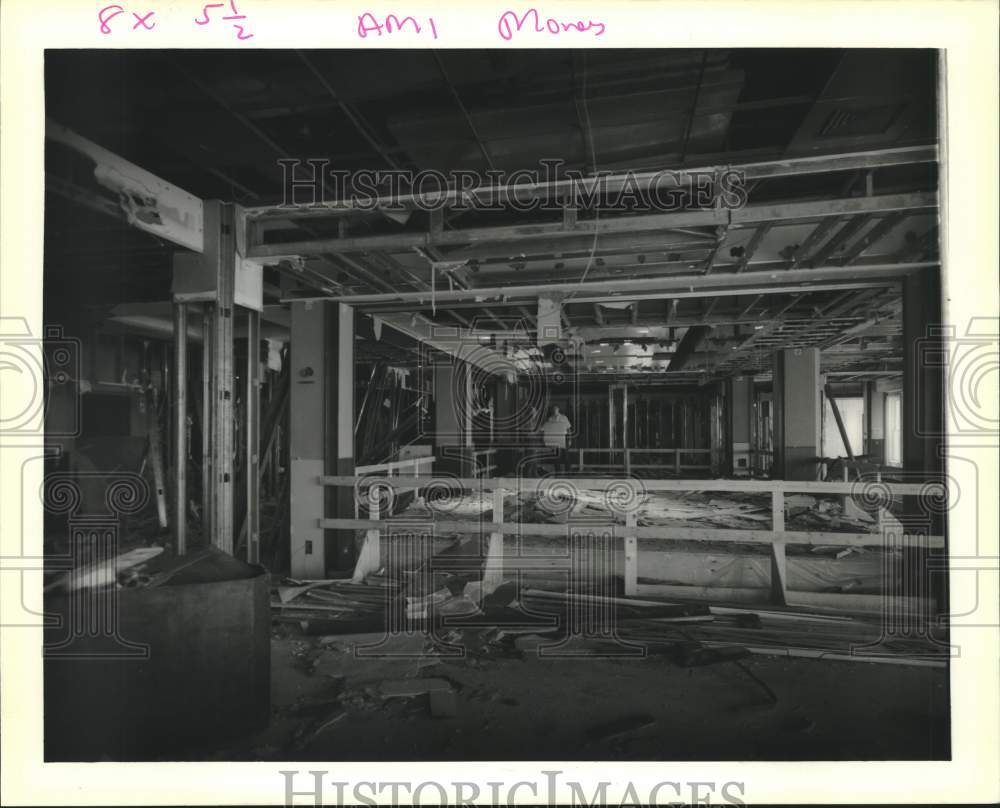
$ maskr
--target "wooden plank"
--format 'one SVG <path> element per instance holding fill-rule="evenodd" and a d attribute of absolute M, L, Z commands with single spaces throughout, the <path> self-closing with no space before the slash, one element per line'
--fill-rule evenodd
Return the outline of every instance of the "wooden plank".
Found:
<path fill-rule="evenodd" d="M 418 469 L 422 465 L 433 463 L 437 459 L 433 456 L 422 456 L 380 464 L 375 464 L 355 467 L 355 474 L 375 474 L 383 472 L 397 471 L 407 469 Z"/>
<path fill-rule="evenodd" d="M 883 656 L 843 654 L 820 649 L 784 647 L 749 646 L 743 645 L 746 650 L 755 655 L 763 655 L 851 662 L 890 664 L 919 667 L 946 668 L 946 661 L 900 655 L 896 656 L 888 655 Z M 705 646 L 724 645 L 730 645 L 730 643 L 717 643 L 710 641 L 702 641 Z"/>
<path fill-rule="evenodd" d="M 466 533 L 477 534 L 503 532 L 509 535 L 567 537 L 571 535 L 606 535 L 609 539 L 624 536 L 625 526 L 609 522 L 603 523 L 582 522 L 577 524 L 525 523 L 510 523 L 500 524 L 484 521 L 429 521 L 417 519 L 398 519 L 377 521 L 354 519 L 317 519 L 317 527 L 327 529 L 368 530 L 379 528 L 390 532 L 432 534 Z M 638 539 L 706 541 L 731 543 L 770 544 L 776 541 L 791 544 L 854 547 L 883 545 L 883 535 L 874 533 L 849 533 L 794 531 L 777 532 L 769 530 L 706 528 L 681 528 L 657 526 L 638 526 L 634 531 Z M 921 536 L 902 536 L 904 542 L 913 542 L 925 548 L 944 548 L 943 536 Z"/>
<path fill-rule="evenodd" d="M 447 680 L 438 678 L 429 678 L 419 679 L 408 679 L 383 681 L 379 687 L 381 694 L 385 697 L 405 697 L 422 695 L 426 693 L 441 692 L 451 692 L 451 685 Z"/>
<path fill-rule="evenodd" d="M 883 614 L 885 610 L 891 608 L 895 614 L 911 614 L 918 617 L 922 614 L 930 614 L 927 599 L 908 597 L 890 597 L 874 594 L 837 593 L 787 591 L 786 596 L 788 607 L 828 608 L 844 612 L 855 612 L 869 614 Z M 637 595 L 656 596 L 676 599 L 711 600 L 726 603 L 767 603 L 769 594 L 767 589 L 712 587 L 681 585 L 641 583 L 638 587 Z"/>

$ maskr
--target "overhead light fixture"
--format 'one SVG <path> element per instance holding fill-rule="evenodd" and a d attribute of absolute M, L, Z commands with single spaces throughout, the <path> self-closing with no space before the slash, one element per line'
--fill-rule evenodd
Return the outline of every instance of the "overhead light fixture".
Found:
<path fill-rule="evenodd" d="M 598 344 L 602 347 L 608 347 L 609 343 L 605 342 L 602 342 Z"/>
<path fill-rule="evenodd" d="M 639 328 L 637 333 L 643 334 L 647 334 L 649 333 L 649 329 L 647 328 Z"/>

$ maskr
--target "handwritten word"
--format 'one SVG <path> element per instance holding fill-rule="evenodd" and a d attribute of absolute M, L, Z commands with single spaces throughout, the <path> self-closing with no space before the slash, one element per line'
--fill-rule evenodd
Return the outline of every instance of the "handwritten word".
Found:
<path fill-rule="evenodd" d="M 384 23 L 379 21 L 371 12 L 366 12 L 358 17 L 357 35 L 364 40 L 371 33 L 375 33 L 380 37 L 384 34 L 408 31 L 418 35 L 423 34 L 423 29 L 414 17 L 406 16 L 401 19 L 392 13 L 385 17 Z M 438 38 L 435 22 L 432 17 L 428 17 L 428 23 L 433 40 Z"/>
<path fill-rule="evenodd" d="M 227 4 L 221 3 L 211 3 L 204 5 L 202 13 L 203 19 L 195 18 L 195 23 L 199 25 L 208 25 L 211 21 L 208 10 L 211 8 L 222 8 Z M 241 15 L 236 8 L 235 0 L 229 0 L 228 4 L 232 13 L 228 16 L 222 16 L 220 19 L 224 21 L 241 20 L 246 20 L 246 15 Z M 233 26 L 237 31 L 237 38 L 241 40 L 252 38 L 254 34 L 246 34 L 244 26 L 234 23 Z"/>
<path fill-rule="evenodd" d="M 102 8 L 98 13 L 98 17 L 101 33 L 107 35 L 113 33 L 109 23 L 118 16 L 126 12 L 121 5 L 114 4 Z M 149 21 L 154 14 L 154 10 L 141 15 L 134 12 L 131 12 L 136 21 L 132 27 L 133 31 L 141 26 L 145 30 L 152 30 L 157 23 Z"/>
<path fill-rule="evenodd" d="M 498 33 L 503 40 L 509 41 L 524 28 L 529 18 L 532 18 L 532 26 L 526 29 L 538 33 L 548 32 L 549 34 L 556 35 L 572 31 L 583 33 L 594 29 L 594 36 L 601 36 L 605 31 L 605 24 L 597 21 L 574 21 L 564 22 L 551 18 L 542 18 L 536 8 L 530 8 L 519 17 L 516 11 L 508 10 L 501 15 L 498 22 Z"/>

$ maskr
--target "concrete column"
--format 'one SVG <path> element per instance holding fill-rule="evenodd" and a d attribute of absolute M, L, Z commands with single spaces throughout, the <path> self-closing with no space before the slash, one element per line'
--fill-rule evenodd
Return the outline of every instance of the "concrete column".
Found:
<path fill-rule="evenodd" d="M 950 348 L 944 336 L 940 271 L 932 267 L 905 277 L 903 284 L 903 348 L 904 360 L 902 402 L 902 461 L 909 481 L 942 479 L 945 470 L 942 451 L 945 447 L 945 405 L 944 368 L 946 351 Z M 905 555 L 904 579 L 900 587 L 909 594 L 929 595 L 936 600 L 938 612 L 945 611 L 949 600 L 947 575 L 931 572 L 947 568 L 947 546 L 946 515 L 942 509 L 928 507 L 919 497 L 904 497 L 902 520 L 904 530 L 911 536 L 927 533 L 945 536 L 946 546 L 941 550 L 926 550 L 912 546 Z"/>
<path fill-rule="evenodd" d="M 350 569 L 355 561 L 354 531 L 324 530 L 316 526 L 319 518 L 354 518 L 354 495 L 351 487 L 325 487 L 318 485 L 317 478 L 323 474 L 354 475 L 354 312 L 352 307 L 337 303 L 303 303 L 291 304 L 290 477 L 291 572 L 293 577 L 312 578 L 323 577 L 333 571 Z"/>
<path fill-rule="evenodd" d="M 817 348 L 788 349 L 777 352 L 774 359 L 774 473 L 777 478 L 790 480 L 815 480 L 821 448 L 821 405 L 820 354 Z"/>
<path fill-rule="evenodd" d="M 731 471 L 734 475 L 749 476 L 751 464 L 750 455 L 752 435 L 753 401 L 753 376 L 738 376 L 730 379 L 727 384 L 728 412 L 728 427 L 730 443 L 730 455 Z"/>
<path fill-rule="evenodd" d="M 467 370 L 460 361 L 447 357 L 440 357 L 433 367 L 434 397 L 434 435 L 435 455 L 438 459 L 434 468 L 463 476 L 472 476 L 472 466 L 468 442 L 470 438 L 468 427 L 471 420 L 467 411 L 471 404 L 468 387 L 469 381 Z"/>
<path fill-rule="evenodd" d="M 930 479 L 942 472 L 943 464 L 940 451 L 944 444 L 944 375 L 943 352 L 946 348 L 941 332 L 942 319 L 940 274 L 938 269 L 926 269 L 905 277 L 903 289 L 903 333 L 904 365 L 902 407 L 902 447 L 904 470 L 926 474 Z"/>
<path fill-rule="evenodd" d="M 517 442 L 517 425 L 515 419 L 516 408 L 515 387 L 504 376 L 498 376 L 495 381 L 494 408 L 494 445 L 496 452 L 498 471 L 509 472 L 514 468 L 514 457 L 512 448 Z"/>

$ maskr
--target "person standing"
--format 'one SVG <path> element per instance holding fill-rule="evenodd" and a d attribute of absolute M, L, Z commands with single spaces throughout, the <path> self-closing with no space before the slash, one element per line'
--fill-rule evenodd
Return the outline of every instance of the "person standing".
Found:
<path fill-rule="evenodd" d="M 568 469 L 567 434 L 571 428 L 571 424 L 568 418 L 562 414 L 557 406 L 553 406 L 549 417 L 542 426 L 543 443 L 546 447 L 557 450 L 555 464 L 557 473 L 566 473 Z"/>

